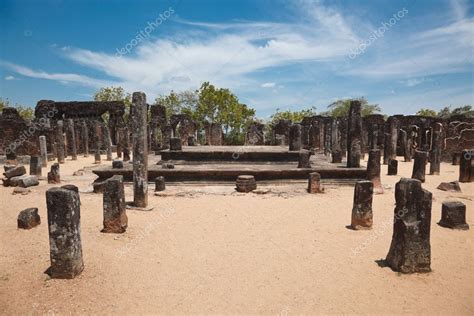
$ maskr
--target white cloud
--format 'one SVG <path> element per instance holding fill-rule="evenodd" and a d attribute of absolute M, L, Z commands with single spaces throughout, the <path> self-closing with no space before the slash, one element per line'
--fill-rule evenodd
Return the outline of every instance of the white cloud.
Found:
<path fill-rule="evenodd" d="M 405 80 L 399 81 L 403 84 L 409 87 L 413 87 L 418 85 L 424 82 L 425 80 L 425 78 L 421 77 L 423 78 L 412 78 Z"/>
<path fill-rule="evenodd" d="M 261 87 L 264 88 L 270 88 L 275 87 L 276 83 L 272 82 L 268 82 L 261 84 Z"/>
<path fill-rule="evenodd" d="M 4 77 L 4 79 L 10 81 L 10 80 L 14 80 L 17 79 L 13 76 L 9 75 L 9 76 Z"/>

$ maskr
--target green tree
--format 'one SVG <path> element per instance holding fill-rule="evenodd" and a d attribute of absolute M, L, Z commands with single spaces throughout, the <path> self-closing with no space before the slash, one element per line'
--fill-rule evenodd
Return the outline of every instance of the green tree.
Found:
<path fill-rule="evenodd" d="M 10 107 L 10 102 L 7 97 L 6 99 L 0 98 L 0 112 L 6 107 Z"/>
<path fill-rule="evenodd" d="M 437 117 L 447 119 L 454 115 L 464 115 L 471 118 L 474 117 L 474 110 L 472 110 L 472 106 L 470 105 L 464 105 L 466 106 L 462 106 L 455 108 L 452 111 L 450 106 L 446 107 L 445 107 L 438 112 Z"/>
<path fill-rule="evenodd" d="M 198 98 L 197 91 L 193 90 L 186 90 L 178 93 L 171 91 L 169 95 L 162 95 L 158 96 L 155 100 L 155 104 L 159 104 L 165 106 L 166 110 L 167 118 L 174 114 L 187 114 L 194 118 L 195 112 L 196 106 L 197 108 Z"/>
<path fill-rule="evenodd" d="M 270 116 L 270 124 L 273 125 L 277 123 L 278 121 L 283 120 L 290 120 L 293 122 L 301 122 L 301 120 L 305 117 L 313 116 L 317 115 L 316 108 L 315 106 L 309 108 L 300 110 L 301 111 L 293 111 L 291 110 L 281 111 L 277 108 L 276 112 Z"/>
<path fill-rule="evenodd" d="M 345 99 L 337 100 L 328 106 L 329 111 L 321 113 L 321 115 L 326 115 L 334 117 L 344 117 L 348 116 L 349 112 L 350 106 L 351 101 L 356 100 L 360 101 L 362 106 L 362 116 L 366 116 L 368 115 L 375 114 L 381 111 L 380 105 L 376 104 L 369 104 L 366 98 L 362 97 L 357 99 Z"/>
<path fill-rule="evenodd" d="M 437 116 L 437 112 L 431 109 L 423 108 L 421 108 L 421 109 L 417 111 L 416 115 L 430 117 L 435 117 Z"/>
<path fill-rule="evenodd" d="M 9 98 L 4 99 L 0 98 L 0 112 L 4 110 L 3 109 L 7 107 L 11 107 L 16 108 L 19 114 L 23 119 L 28 120 L 32 120 L 34 117 L 34 112 L 33 108 L 26 106 L 16 104 L 13 106 L 11 105 L 9 100 L 7 99 Z"/>
<path fill-rule="evenodd" d="M 131 93 L 126 93 L 122 87 L 118 86 L 119 87 L 104 87 L 102 88 L 94 94 L 94 101 L 123 101 L 125 105 L 125 120 L 128 120 L 128 118 L 132 101 Z M 108 121 L 108 116 L 104 114 L 104 120 Z"/>

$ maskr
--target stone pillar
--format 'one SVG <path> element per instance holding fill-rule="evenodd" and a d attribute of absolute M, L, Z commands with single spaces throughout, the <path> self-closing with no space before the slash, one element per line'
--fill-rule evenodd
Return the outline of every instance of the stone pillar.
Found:
<path fill-rule="evenodd" d="M 307 150 L 301 150 L 299 153 L 299 157 L 298 168 L 311 168 L 310 157 L 310 152 Z"/>
<path fill-rule="evenodd" d="M 337 118 L 333 118 L 332 122 L 331 133 L 331 149 L 332 163 L 341 163 L 342 161 L 341 137 L 339 126 L 339 122 Z"/>
<path fill-rule="evenodd" d="M 309 174 L 308 183 L 308 190 L 307 188 L 308 193 L 324 193 L 324 189 L 321 183 L 321 177 L 319 173 L 315 172 Z"/>
<path fill-rule="evenodd" d="M 402 148 L 404 159 L 405 162 L 411 162 L 411 148 L 410 150 L 411 144 L 411 138 L 409 141 L 408 135 L 406 131 L 401 129 L 400 132 L 401 138 L 400 140 L 400 144 Z"/>
<path fill-rule="evenodd" d="M 32 175 L 40 177 L 42 176 L 42 171 L 41 158 L 38 156 L 31 156 L 30 159 L 30 172 L 29 170 L 30 175 Z"/>
<path fill-rule="evenodd" d="M 65 144 L 63 131 L 63 127 L 64 125 L 62 120 L 59 120 L 56 127 L 55 132 L 56 138 L 55 136 L 57 154 L 57 158 L 59 163 L 62 164 L 65 162 Z"/>
<path fill-rule="evenodd" d="M 348 151 L 347 160 L 347 168 L 360 168 L 361 150 L 362 125 L 361 110 L 361 105 L 360 101 L 351 101 L 349 113 L 348 123 L 347 140 L 347 153 Z"/>
<path fill-rule="evenodd" d="M 466 206 L 464 203 L 456 201 L 447 201 L 442 203 L 442 214 L 440 222 L 438 224 L 441 226 L 454 229 L 467 230 L 469 229 L 469 225 L 466 222 Z"/>
<path fill-rule="evenodd" d="M 442 134 L 441 136 L 442 128 L 442 124 L 440 123 L 436 123 L 433 129 L 432 140 L 432 145 L 430 155 L 430 175 L 439 175 L 440 173 L 441 160 L 442 148 Z"/>
<path fill-rule="evenodd" d="M 106 181 L 103 196 L 103 228 L 100 232 L 107 233 L 125 233 L 128 223 L 128 219 L 126 213 L 125 195 L 124 193 L 123 176 L 119 175 L 114 175 Z"/>
<path fill-rule="evenodd" d="M 128 128 L 124 128 L 123 131 L 123 160 L 124 162 L 129 161 L 130 161 L 130 135 L 129 130 Z"/>
<path fill-rule="evenodd" d="M 430 230 L 432 199 L 432 194 L 423 189 L 419 180 L 402 178 L 397 184 L 395 193 L 396 203 L 394 214 L 393 234 L 390 249 L 386 258 L 386 263 L 395 271 L 404 273 L 427 272 L 431 272 Z"/>
<path fill-rule="evenodd" d="M 43 136 L 39 136 L 40 150 L 41 157 L 41 161 L 42 167 L 47 167 L 48 158 L 47 149 L 46 136 L 42 135 Z"/>
<path fill-rule="evenodd" d="M 132 123 L 133 147 L 133 166 L 134 196 L 133 204 L 137 207 L 146 207 L 148 203 L 147 193 L 148 187 L 148 158 L 147 125 L 147 112 L 146 95 L 141 92 L 134 92 L 132 99 L 131 117 Z"/>
<path fill-rule="evenodd" d="M 170 151 L 180 151 L 182 150 L 181 139 L 178 137 L 171 137 L 170 140 Z"/>
<path fill-rule="evenodd" d="M 289 131 L 289 150 L 292 151 L 299 151 L 302 147 L 302 126 L 299 124 L 294 124 L 290 126 Z"/>
<path fill-rule="evenodd" d="M 242 192 L 247 193 L 257 189 L 257 185 L 254 176 L 250 175 L 239 175 L 236 181 L 236 189 L 238 192 Z"/>
<path fill-rule="evenodd" d="M 452 165 L 460 165 L 461 159 L 461 152 L 454 152 L 452 156 Z"/>
<path fill-rule="evenodd" d="M 469 182 L 473 182 L 474 180 L 474 172 L 472 164 L 472 157 L 474 153 L 473 151 L 465 150 L 463 150 L 461 154 L 460 166 L 459 171 L 459 182 L 467 183 Z"/>
<path fill-rule="evenodd" d="M 46 191 L 46 196 L 50 249 L 51 267 L 47 270 L 52 278 L 58 278 L 71 279 L 82 273 L 84 266 L 82 256 L 82 249 L 80 231 L 81 231 L 80 222 L 80 199 L 77 187 L 70 185 L 71 186 L 58 187 L 52 188 Z"/>
<path fill-rule="evenodd" d="M 51 170 L 47 175 L 47 179 L 49 184 L 59 184 L 60 182 L 60 165 L 57 163 L 53 163 L 55 164 L 51 165 Z"/>
<path fill-rule="evenodd" d="M 357 181 L 355 188 L 351 221 L 351 228 L 357 230 L 368 229 L 372 229 L 373 219 L 372 203 L 373 197 L 373 184 L 370 180 Z"/>
<path fill-rule="evenodd" d="M 383 164 L 386 165 L 387 165 L 390 158 L 390 134 L 388 133 L 384 133 L 384 147 L 383 160 Z"/>
<path fill-rule="evenodd" d="M 71 119 L 69 119 L 68 122 L 68 126 L 69 132 L 71 136 L 71 150 L 72 160 L 77 160 L 77 156 L 76 137 L 74 121 Z"/>
<path fill-rule="evenodd" d="M 413 169 L 412 176 L 413 179 L 417 179 L 424 183 L 425 181 L 426 167 L 428 155 L 427 152 L 417 150 L 415 153 Z"/>
<path fill-rule="evenodd" d="M 102 134 L 102 130 L 101 123 L 98 121 L 94 121 L 94 140 L 95 144 L 94 163 L 96 164 L 100 164 L 101 162 L 101 157 L 100 153 L 101 147 Z"/>
<path fill-rule="evenodd" d="M 112 142 L 109 128 L 108 126 L 104 124 L 104 127 L 106 151 L 107 154 L 106 159 L 107 161 L 111 161 L 113 160 L 112 153 Z"/>
<path fill-rule="evenodd" d="M 117 158 L 122 158 L 123 146 L 123 135 L 122 128 L 117 128 L 116 131 L 116 144 Z"/>
<path fill-rule="evenodd" d="M 88 128 L 87 123 L 88 122 L 84 121 L 82 127 L 82 131 L 83 149 L 84 157 L 88 157 L 89 155 L 89 132 Z"/>
<path fill-rule="evenodd" d="M 399 129 L 398 126 L 398 122 L 397 118 L 392 116 L 393 117 L 389 117 L 388 121 L 390 134 L 389 145 L 389 160 L 392 159 L 396 160 L 397 156 L 397 151 L 398 133 Z"/>
<path fill-rule="evenodd" d="M 388 175 L 392 175 L 391 176 L 399 174 L 398 173 L 398 161 L 395 159 L 389 159 L 388 166 Z"/>
<path fill-rule="evenodd" d="M 370 149 L 369 152 L 369 157 L 367 165 L 367 179 L 373 183 L 373 189 L 375 193 L 379 194 L 383 194 L 384 191 L 381 182 L 381 151 L 378 149 Z"/>
<path fill-rule="evenodd" d="M 163 176 L 159 176 L 155 178 L 155 192 L 164 191 L 166 187 L 165 182 L 165 178 Z"/>

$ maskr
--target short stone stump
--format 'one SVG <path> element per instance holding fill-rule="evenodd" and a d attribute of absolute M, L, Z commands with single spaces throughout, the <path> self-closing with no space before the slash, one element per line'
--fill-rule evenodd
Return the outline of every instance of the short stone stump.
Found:
<path fill-rule="evenodd" d="M 242 192 L 247 193 L 252 191 L 256 189 L 257 187 L 256 182 L 254 176 L 250 175 L 239 175 L 236 181 L 236 189 L 238 192 Z"/>
<path fill-rule="evenodd" d="M 443 227 L 454 229 L 464 230 L 468 230 L 469 226 L 466 222 L 466 207 L 464 203 L 457 201 L 447 201 L 442 203 L 442 213 L 440 222 L 438 224 Z"/>

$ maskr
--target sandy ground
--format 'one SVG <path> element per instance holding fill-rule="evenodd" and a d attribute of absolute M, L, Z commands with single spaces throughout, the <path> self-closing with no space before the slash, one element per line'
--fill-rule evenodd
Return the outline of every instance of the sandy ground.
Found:
<path fill-rule="evenodd" d="M 74 280 L 53 280 L 43 273 L 49 266 L 49 253 L 45 191 L 52 186 L 43 181 L 27 195 L 12 195 L 13 188 L 0 187 L 0 307 L 2 314 L 47 314 L 178 313 L 215 313 L 316 314 L 339 313 L 388 314 L 410 313 L 431 314 L 474 314 L 473 233 L 474 184 L 461 184 L 463 193 L 443 192 L 435 188 L 440 182 L 457 180 L 459 167 L 443 163 L 441 176 L 428 176 L 424 187 L 434 194 L 431 230 L 432 272 L 428 274 L 401 275 L 378 265 L 377 261 L 386 257 L 391 240 L 394 203 L 394 185 L 401 176 L 410 177 L 412 163 L 399 163 L 399 176 L 382 176 L 386 194 L 374 196 L 374 229 L 370 231 L 354 231 L 346 228 L 351 218 L 353 186 L 328 186 L 326 195 L 305 194 L 305 183 L 277 186 L 258 186 L 268 194 L 234 194 L 232 186 L 168 186 L 165 196 L 155 196 L 150 190 L 149 203 L 155 209 L 148 212 L 128 210 L 129 226 L 127 232 L 121 235 L 99 233 L 102 227 L 102 195 L 90 193 L 90 184 L 94 178 L 90 170 L 82 176 L 72 176 L 73 172 L 85 166 L 92 167 L 93 156 L 61 165 L 62 180 L 79 186 L 81 193 L 81 221 L 85 271 Z M 441 213 L 441 203 L 449 199 L 459 200 L 467 204 L 467 221 L 471 226 L 470 231 L 455 231 L 437 226 Z M 28 207 L 38 207 L 43 223 L 32 230 L 16 230 L 16 219 L 19 211 Z M 127 200 L 131 200 L 131 186 L 126 187 Z M 383 166 L 382 173 L 386 174 L 388 166 Z"/>

